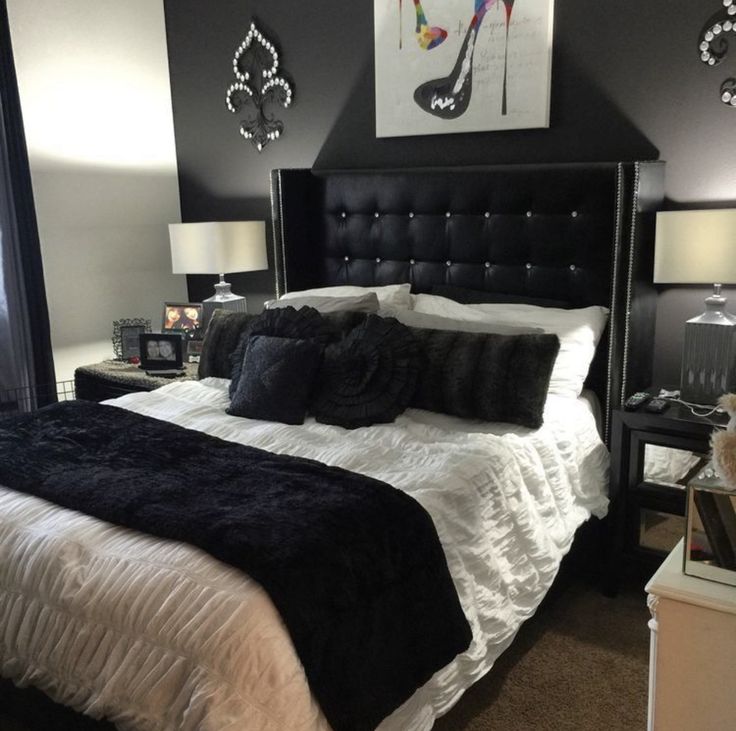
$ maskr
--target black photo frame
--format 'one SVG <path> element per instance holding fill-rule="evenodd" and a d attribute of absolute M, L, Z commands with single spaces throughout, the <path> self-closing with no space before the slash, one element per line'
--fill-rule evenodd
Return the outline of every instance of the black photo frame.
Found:
<path fill-rule="evenodd" d="M 182 368 L 183 360 L 183 339 L 179 333 L 145 333 L 139 335 L 139 343 L 141 363 L 141 367 L 147 370 L 177 370 Z"/>

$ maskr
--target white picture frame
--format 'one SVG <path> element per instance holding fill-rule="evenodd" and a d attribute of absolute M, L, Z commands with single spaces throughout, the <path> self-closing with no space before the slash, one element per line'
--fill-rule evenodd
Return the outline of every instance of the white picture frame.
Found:
<path fill-rule="evenodd" d="M 376 137 L 389 137 L 549 127 L 554 0 L 452 0 L 423 0 L 422 4 L 408 0 L 374 0 Z"/>

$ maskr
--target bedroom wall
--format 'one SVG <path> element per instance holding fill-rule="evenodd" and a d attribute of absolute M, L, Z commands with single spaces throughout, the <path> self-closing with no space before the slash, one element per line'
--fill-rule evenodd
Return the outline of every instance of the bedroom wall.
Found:
<path fill-rule="evenodd" d="M 285 0 L 199 2 L 195 0 L 164 0 L 165 4 L 183 220 L 192 221 L 214 218 L 269 218 L 269 169 L 276 167 L 360 168 L 567 161 L 628 160 L 658 158 L 668 160 L 667 192 L 669 208 L 732 205 L 736 197 L 736 150 L 729 143 L 736 112 L 719 103 L 719 85 L 734 69 L 727 63 L 718 71 L 704 66 L 697 57 L 697 36 L 708 18 L 722 7 L 720 0 L 693 3 L 682 0 L 626 1 L 615 5 L 578 0 L 556 0 L 551 126 L 540 130 L 384 139 L 374 137 L 373 3 L 330 0 L 304 6 Z M 259 155 L 238 133 L 238 117 L 227 112 L 223 97 L 231 78 L 232 55 L 254 15 L 275 36 L 282 51 L 282 65 L 295 82 L 295 104 L 288 110 L 277 110 L 285 125 L 285 135 Z M 656 383 L 678 383 L 684 320 L 701 312 L 707 288 L 662 288 L 658 313 L 655 372 Z M 248 295 L 252 308 L 273 292 L 272 274 L 256 273 L 232 277 L 235 290 Z M 189 277 L 191 298 L 210 296 L 212 278 Z M 736 290 L 730 292 L 736 312 Z"/>
<path fill-rule="evenodd" d="M 105 0 L 7 0 L 30 161 L 49 308 L 57 381 L 72 378 L 75 366 L 112 357 L 111 335 L 113 319 L 151 317 L 155 329 L 161 325 L 162 302 L 186 299 L 185 277 L 172 275 L 166 224 L 180 220 L 178 185 L 163 7 L 162 1 L 136 0 L 120 3 Z"/>

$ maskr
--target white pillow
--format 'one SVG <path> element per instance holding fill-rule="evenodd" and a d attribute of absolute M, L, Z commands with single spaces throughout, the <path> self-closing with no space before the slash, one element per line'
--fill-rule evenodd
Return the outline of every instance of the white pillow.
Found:
<path fill-rule="evenodd" d="M 521 304 L 490 304 L 464 305 L 443 297 L 420 294 L 414 298 L 414 311 L 471 322 L 480 322 L 541 328 L 544 332 L 557 334 L 560 340 L 560 351 L 552 372 L 549 393 L 576 398 L 580 395 L 599 341 L 608 319 L 608 308 L 596 306 L 570 310 Z"/>
<path fill-rule="evenodd" d="M 292 298 L 305 296 L 334 297 L 356 296 L 372 292 L 376 294 L 382 307 L 387 306 L 407 309 L 411 309 L 411 283 L 371 287 L 364 287 L 351 285 L 335 286 L 288 292 L 281 296 L 280 300 L 287 300 Z"/>

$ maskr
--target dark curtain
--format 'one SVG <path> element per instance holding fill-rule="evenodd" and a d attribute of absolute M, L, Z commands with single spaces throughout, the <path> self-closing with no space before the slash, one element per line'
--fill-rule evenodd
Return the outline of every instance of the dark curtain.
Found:
<path fill-rule="evenodd" d="M 33 408 L 56 400 L 55 378 L 41 254 L 21 109 L 11 43 L 6 0 L 0 1 L 0 275 L 0 407 L 8 408 L 16 401 L 21 408 Z"/>

